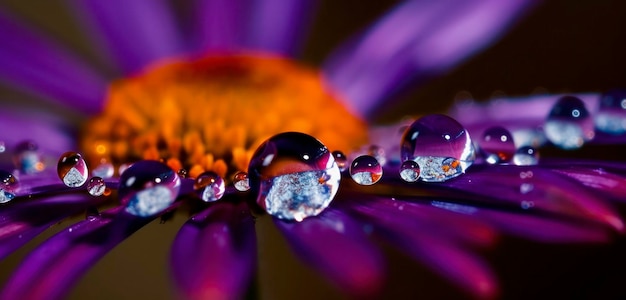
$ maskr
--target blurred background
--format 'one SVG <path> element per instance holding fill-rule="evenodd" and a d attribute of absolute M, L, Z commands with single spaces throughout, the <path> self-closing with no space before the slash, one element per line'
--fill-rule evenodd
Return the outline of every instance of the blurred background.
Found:
<path fill-rule="evenodd" d="M 398 103 L 380 110 L 376 122 L 389 123 L 407 114 L 413 115 L 445 111 L 459 91 L 468 91 L 478 100 L 488 100 L 494 95 L 520 96 L 535 93 L 599 92 L 616 87 L 624 87 L 626 78 L 626 1 L 578 1 L 554 0 L 543 2 L 515 25 L 501 40 L 444 76 L 416 83 L 414 87 L 398 94 Z M 500 279 L 503 298 L 543 298 L 553 296 L 592 298 L 626 296 L 621 287 L 626 280 L 626 241 L 621 237 L 612 245 L 547 245 L 509 238 L 502 239 L 497 247 L 483 253 Z M 167 267 L 169 247 L 178 229 L 185 222 L 185 216 L 179 215 L 166 224 L 152 223 L 116 248 L 85 276 L 71 295 L 74 299 L 97 298 L 137 298 L 166 299 L 174 297 Z M 265 299 L 317 298 L 342 298 L 341 294 L 322 278 L 298 262 L 268 218 L 263 216 L 257 223 L 260 262 L 257 279 L 250 293 Z M 393 1 L 324 0 L 320 2 L 300 59 L 307 64 L 317 66 L 343 41 L 363 29 L 397 2 Z M 79 25 L 61 1 L 38 1 L 3 0 L 0 8 L 30 23 L 55 40 L 59 41 L 105 73 L 113 74 L 113 70 L 99 61 L 79 29 Z M 430 270 L 393 249 L 384 248 L 389 262 L 389 277 L 384 293 L 387 298 L 430 298 L 467 297 L 461 291 Z M 5 86 L 0 86 L 0 101 L 13 101 L 27 104 L 78 120 L 83 118 L 70 111 L 38 100 Z M 32 247 L 64 226 L 58 226 L 0 263 L 0 282 L 5 282 L 10 272 Z M 182 16 L 188 6 L 183 2 L 172 6 Z M 67 226 L 76 220 L 67 220 L 62 225 Z"/>

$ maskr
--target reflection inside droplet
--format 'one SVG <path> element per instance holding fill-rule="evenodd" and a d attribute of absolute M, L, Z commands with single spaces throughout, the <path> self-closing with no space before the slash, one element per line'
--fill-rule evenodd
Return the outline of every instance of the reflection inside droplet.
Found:
<path fill-rule="evenodd" d="M 67 187 L 80 187 L 87 181 L 88 177 L 88 170 L 87 165 L 85 161 L 79 153 L 70 151 L 63 154 L 59 159 L 57 166 L 57 173 L 59 177 Z"/>
<path fill-rule="evenodd" d="M 564 96 L 557 101 L 550 112 L 544 126 L 544 129 L 547 139 L 555 145 L 563 149 L 576 149 L 581 147 L 587 141 L 592 140 L 595 134 L 594 129 L 594 125 L 589 113 L 584 104 L 579 98 L 572 96 Z"/>
<path fill-rule="evenodd" d="M 383 170 L 381 165 L 376 158 L 368 155 L 363 155 L 354 159 L 350 167 L 350 174 L 353 180 L 357 183 L 361 185 L 370 185 L 374 184 L 379 181 L 383 174 Z"/>
<path fill-rule="evenodd" d="M 178 194 L 180 187 L 180 179 L 176 173 L 166 165 L 157 161 L 144 160 L 133 164 L 120 176 L 118 193 L 121 203 L 126 206 L 126 212 L 136 216 L 145 217 L 152 216 L 161 212 L 170 206 L 175 200 Z"/>
<path fill-rule="evenodd" d="M 10 201 L 14 199 L 19 188 L 19 183 L 17 179 L 10 173 L 6 171 L 0 170 L 0 203 L 5 203 Z"/>

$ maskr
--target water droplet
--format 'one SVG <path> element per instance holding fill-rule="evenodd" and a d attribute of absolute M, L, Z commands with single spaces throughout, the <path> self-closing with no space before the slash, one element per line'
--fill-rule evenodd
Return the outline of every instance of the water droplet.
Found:
<path fill-rule="evenodd" d="M 343 152 L 339 151 L 333 151 L 332 154 L 341 172 L 345 171 L 347 168 L 347 158 Z"/>
<path fill-rule="evenodd" d="M 126 206 L 126 212 L 136 216 L 145 217 L 152 216 L 161 212 L 170 206 L 175 200 L 179 192 L 181 183 L 180 179 L 176 173 L 166 165 L 157 161 L 144 160 L 133 164 L 120 176 L 118 193 L 121 203 Z"/>
<path fill-rule="evenodd" d="M 420 180 L 428 182 L 442 182 L 460 175 L 473 163 L 475 156 L 475 151 L 470 137 L 466 129 L 455 120 L 447 116 L 438 114 L 425 116 L 415 121 L 405 132 L 402 138 L 401 149 L 401 157 L 403 161 L 412 160 L 418 163 L 420 167 Z"/>
<path fill-rule="evenodd" d="M 94 221 L 98 219 L 101 215 L 99 211 L 96 207 L 91 206 L 86 209 L 85 215 L 85 219 L 89 221 Z"/>
<path fill-rule="evenodd" d="M 579 98 L 571 96 L 564 96 L 558 100 L 550 112 L 544 126 L 544 130 L 547 138 L 555 145 L 564 149 L 576 149 L 581 147 L 586 141 L 591 140 L 594 136 L 594 125 L 589 113 L 584 104 Z"/>
<path fill-rule="evenodd" d="M 104 179 L 96 176 L 91 178 L 87 184 L 87 190 L 91 196 L 100 196 L 104 194 L 106 187 L 106 185 Z"/>
<path fill-rule="evenodd" d="M 130 163 L 123 163 L 125 164 L 121 164 L 118 168 L 118 174 L 120 174 L 120 175 L 124 173 L 131 165 L 132 167 L 132 164 Z"/>
<path fill-rule="evenodd" d="M 531 146 L 525 146 L 518 149 L 513 157 L 513 164 L 520 166 L 525 166 L 534 165 L 538 164 L 539 156 L 539 152 Z"/>
<path fill-rule="evenodd" d="M 595 125 L 598 130 L 612 134 L 622 134 L 626 133 L 626 90 L 621 89 L 609 91 L 603 94 L 599 103 L 599 109 L 595 116 Z"/>
<path fill-rule="evenodd" d="M 79 187 L 83 185 L 87 180 L 88 176 L 88 169 L 86 163 L 80 154 L 76 152 L 65 152 L 60 158 L 57 165 L 57 173 L 59 177 L 67 187 Z"/>
<path fill-rule="evenodd" d="M 224 194 L 225 190 L 225 185 L 224 181 L 220 176 L 210 170 L 199 175 L 196 179 L 194 185 L 194 189 L 200 194 L 200 198 L 206 202 L 213 202 L 218 200 L 222 198 Z"/>
<path fill-rule="evenodd" d="M 45 166 L 38 151 L 38 145 L 32 141 L 23 141 L 16 146 L 15 151 L 14 163 L 19 170 L 27 174 L 31 174 L 39 172 L 44 170 Z"/>
<path fill-rule="evenodd" d="M 513 138 L 510 132 L 506 129 L 502 127 L 496 126 L 497 127 L 492 127 L 486 130 L 480 143 L 480 147 L 484 154 L 487 162 L 491 164 L 504 163 L 508 163 L 512 158 L 516 150 Z"/>
<path fill-rule="evenodd" d="M 353 180 L 357 183 L 361 185 L 370 185 L 374 184 L 379 181 L 382 176 L 383 172 L 382 167 L 376 158 L 368 155 L 363 155 L 354 159 L 350 167 L 350 174 Z"/>
<path fill-rule="evenodd" d="M 95 176 L 99 177 L 104 178 L 104 179 L 113 177 L 114 173 L 115 170 L 113 165 L 105 160 L 100 163 L 97 167 L 92 170 L 92 175 Z"/>
<path fill-rule="evenodd" d="M 249 190 L 250 189 L 250 185 L 248 175 L 246 172 L 240 171 L 235 174 L 233 178 L 233 184 L 235 188 L 239 191 L 244 192 Z"/>
<path fill-rule="evenodd" d="M 0 153 L 4 153 L 6 150 L 6 146 L 4 141 L 0 141 Z"/>
<path fill-rule="evenodd" d="M 12 174 L 6 171 L 0 170 L 0 203 L 5 203 L 10 201 L 15 198 L 17 192 L 19 188 L 19 183 L 16 177 Z"/>
<path fill-rule="evenodd" d="M 278 218 L 300 221 L 307 217 L 318 215 L 328 206 L 338 191 L 341 174 L 333 156 L 323 144 L 313 137 L 306 134 L 294 132 L 287 132 L 273 136 L 261 145 L 255 152 L 251 160 L 248 173 L 252 190 L 258 192 L 257 203 L 270 214 Z"/>
<path fill-rule="evenodd" d="M 403 162 L 400 168 L 400 175 L 403 180 L 407 182 L 414 182 L 418 180 L 419 179 L 420 171 L 419 165 L 415 161 L 411 160 L 406 160 L 408 161 Z"/>
<path fill-rule="evenodd" d="M 178 170 L 177 173 L 180 178 L 187 178 L 188 174 L 188 171 L 186 169 L 182 168 Z"/>

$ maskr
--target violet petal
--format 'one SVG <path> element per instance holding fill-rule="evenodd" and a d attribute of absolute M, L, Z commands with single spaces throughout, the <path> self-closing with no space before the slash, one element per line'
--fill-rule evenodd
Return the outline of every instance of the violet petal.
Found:
<path fill-rule="evenodd" d="M 91 69 L 84 63 L 66 50 L 33 31 L 4 13 L 0 13 L 0 39 L 4 42 L 0 50 L 0 79 L 9 82 L 14 86 L 25 89 L 47 99 L 53 97 L 55 101 L 73 109 L 77 109 L 86 113 L 95 113 L 100 109 L 107 83 L 105 78 Z"/>
<path fill-rule="evenodd" d="M 17 145 L 27 139 L 31 139 L 36 141 L 41 152 L 53 155 L 60 155 L 69 149 L 75 149 L 75 141 L 65 128 L 62 120 L 58 120 L 44 112 L 33 111 L 25 112 L 19 111 L 6 107 L 0 106 L 0 141 L 4 142 L 5 147 L 10 151 Z"/>
<path fill-rule="evenodd" d="M 256 237 L 253 219 L 248 208 L 245 203 L 235 204 L 223 201 L 218 201 L 207 209 L 188 220 L 179 231 L 172 245 L 170 263 L 175 281 L 179 289 L 186 299 L 214 299 L 237 298 L 243 296 L 252 277 L 256 262 Z"/>
<path fill-rule="evenodd" d="M 15 271 L 0 293 L 0 299 L 56 299 L 63 298 L 79 278 L 94 264 L 110 250 L 140 228 L 155 218 L 132 217 L 125 213 L 123 207 L 117 207 L 104 212 L 100 215 L 75 224 L 47 240 L 30 253 Z"/>
<path fill-rule="evenodd" d="M 361 115 L 368 115 L 387 97 L 418 75 L 424 76 L 443 72 L 490 44 L 500 36 L 520 14 L 535 1 L 517 0 L 513 1 L 479 0 L 462 2 L 454 1 L 422 1 L 416 0 L 403 3 L 365 33 L 340 49 L 336 55 L 332 56 L 324 68 L 328 81 L 344 98 L 349 100 L 348 106 Z"/>
<path fill-rule="evenodd" d="M 349 217 L 337 210 L 328 207 L 324 213 L 316 217 L 309 218 L 299 223 L 292 223 L 274 219 L 274 222 L 284 235 L 295 253 L 306 263 L 321 273 L 333 283 L 351 295 L 360 296 L 373 295 L 380 289 L 383 277 L 383 268 L 380 253 L 368 240 L 361 226 Z"/>
<path fill-rule="evenodd" d="M 194 46 L 199 52 L 203 52 L 207 50 L 220 50 L 225 51 L 238 49 L 243 46 L 246 26 L 249 12 L 246 8 L 246 4 L 242 1 L 222 0 L 196 0 L 194 3 L 194 9 L 193 14 L 195 21 L 191 30 L 196 30 L 192 37 L 195 39 Z"/>
<path fill-rule="evenodd" d="M 157 60 L 180 54 L 185 51 L 185 45 L 180 39 L 180 35 L 168 2 L 163 0 L 147 1 L 134 1 L 112 0 L 105 1 L 90 0 L 72 2 L 77 18 L 84 23 L 92 38 L 103 38 L 92 41 L 108 51 L 118 63 L 121 69 L 127 73 L 133 73 L 141 70 L 149 64 Z"/>

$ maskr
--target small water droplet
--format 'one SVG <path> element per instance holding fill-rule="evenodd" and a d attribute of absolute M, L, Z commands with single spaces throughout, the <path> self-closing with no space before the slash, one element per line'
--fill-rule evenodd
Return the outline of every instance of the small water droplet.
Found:
<path fill-rule="evenodd" d="M 602 95 L 599 103 L 599 107 L 598 111 L 595 115 L 595 125 L 598 130 L 612 134 L 622 134 L 626 133 L 626 90 L 622 89 L 617 89 L 606 92 Z"/>
<path fill-rule="evenodd" d="M 532 170 L 531 172 L 530 170 L 528 171 L 524 171 L 520 172 L 520 175 L 519 173 L 521 179 L 528 179 L 533 178 L 534 174 Z"/>
<path fill-rule="evenodd" d="M 525 201 L 525 200 L 520 203 L 521 208 L 526 210 L 531 208 L 534 207 L 534 202 L 532 201 Z"/>
<path fill-rule="evenodd" d="M 60 158 L 57 165 L 57 173 L 59 177 L 67 187 L 79 187 L 83 185 L 87 180 L 88 176 L 88 169 L 86 163 L 82 157 L 79 153 L 70 151 L 63 154 Z"/>
<path fill-rule="evenodd" d="M 27 174 L 33 174 L 44 170 L 45 166 L 42 160 L 41 156 L 38 151 L 38 145 L 32 141 L 23 141 L 16 146 L 15 151 L 14 161 L 16 168 L 23 172 Z"/>
<path fill-rule="evenodd" d="M 513 158 L 513 164 L 520 166 L 525 166 L 534 165 L 538 164 L 539 158 L 539 152 L 534 148 L 529 146 L 525 146 L 518 149 L 515 154 Z"/>
<path fill-rule="evenodd" d="M 91 178 L 87 184 L 87 190 L 91 196 L 100 196 L 104 194 L 106 187 L 106 185 L 104 179 L 96 176 Z"/>
<path fill-rule="evenodd" d="M 403 162 L 400 168 L 400 175 L 403 180 L 407 182 L 414 182 L 418 180 L 420 175 L 420 170 L 419 166 L 416 161 L 410 160 L 406 160 L 408 161 Z"/>
<path fill-rule="evenodd" d="M 188 174 L 188 171 L 186 169 L 182 168 L 178 170 L 177 173 L 180 178 L 187 178 Z"/>
<path fill-rule="evenodd" d="M 415 121 L 405 132 L 402 138 L 401 149 L 401 157 L 403 161 L 412 160 L 418 163 L 420 167 L 420 180 L 428 182 L 442 182 L 460 175 L 473 163 L 475 156 L 475 151 L 470 137 L 466 129 L 455 120 L 447 116 L 438 114 L 425 116 Z"/>
<path fill-rule="evenodd" d="M 248 175 L 246 172 L 240 171 L 235 174 L 233 178 L 233 184 L 235 188 L 239 191 L 244 192 L 249 190 L 250 189 L 250 185 Z"/>
<path fill-rule="evenodd" d="M 15 198 L 17 192 L 19 188 L 19 183 L 16 177 L 12 174 L 6 171 L 0 170 L 0 203 L 5 203 L 10 201 Z"/>
<path fill-rule="evenodd" d="M 194 189 L 200 194 L 200 198 L 206 202 L 213 202 L 218 200 L 222 198 L 224 194 L 225 190 L 225 185 L 224 181 L 220 176 L 210 170 L 199 175 L 196 179 L 194 185 Z"/>
<path fill-rule="evenodd" d="M 88 207 L 85 213 L 85 219 L 89 221 L 93 221 L 99 218 L 100 217 L 100 213 L 96 207 Z"/>
<path fill-rule="evenodd" d="M 595 134 L 594 129 L 594 125 L 589 113 L 584 104 L 579 98 L 572 96 L 564 96 L 557 101 L 550 112 L 544 125 L 544 129 L 546 136 L 550 142 L 559 147 L 565 149 L 575 149 L 579 148 L 587 141 L 592 140 Z"/>
<path fill-rule="evenodd" d="M 338 191 L 341 174 L 333 156 L 323 144 L 313 137 L 306 134 L 294 132 L 287 132 L 273 136 L 262 144 L 254 153 L 251 160 L 248 173 L 252 190 L 258 193 L 256 203 L 271 215 L 281 219 L 300 221 L 308 217 L 318 215 L 328 206 Z"/>
<path fill-rule="evenodd" d="M 492 127 L 486 130 L 480 143 L 480 148 L 485 156 L 487 162 L 491 164 L 508 163 L 514 155 L 516 149 L 512 135 L 508 130 L 502 127 L 496 126 L 497 127 Z"/>
<path fill-rule="evenodd" d="M 353 180 L 357 183 L 361 185 L 370 185 L 374 184 L 379 181 L 382 176 L 383 172 L 382 167 L 376 158 L 368 155 L 363 155 L 354 159 L 350 167 L 350 174 Z"/>
<path fill-rule="evenodd" d="M 105 179 L 113 177 L 115 169 L 113 165 L 105 160 L 100 162 L 92 171 L 92 175 L 95 176 Z"/>
<path fill-rule="evenodd" d="M 176 173 L 166 165 L 157 161 L 144 160 L 134 163 L 120 176 L 118 193 L 121 203 L 126 206 L 126 212 L 136 216 L 145 217 L 152 216 L 161 212 L 170 206 L 175 200 L 179 192 L 181 183 L 180 179 Z"/>
<path fill-rule="evenodd" d="M 6 146 L 4 141 L 0 141 L 0 153 L 4 153 L 6 150 Z"/>
<path fill-rule="evenodd" d="M 342 172 L 348 169 L 347 162 L 347 158 L 343 152 L 341 151 L 333 151 L 332 154 L 341 172 Z"/>
<path fill-rule="evenodd" d="M 522 183 L 520 186 L 520 193 L 525 194 L 527 194 L 528 193 L 534 189 L 534 185 L 530 183 Z"/>

